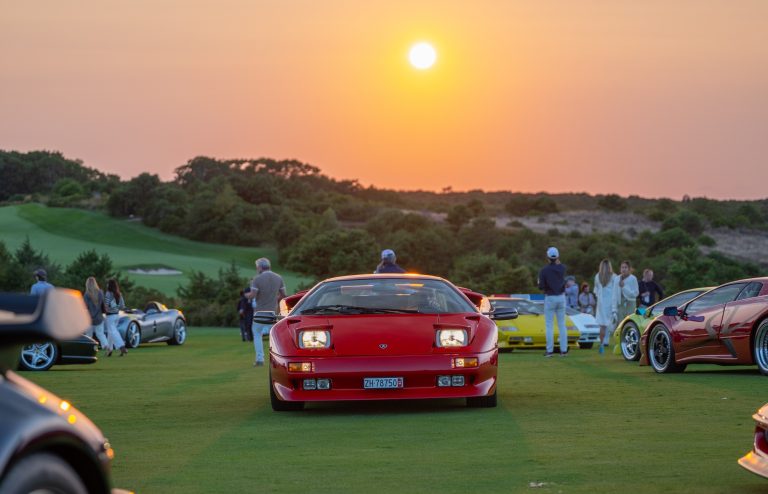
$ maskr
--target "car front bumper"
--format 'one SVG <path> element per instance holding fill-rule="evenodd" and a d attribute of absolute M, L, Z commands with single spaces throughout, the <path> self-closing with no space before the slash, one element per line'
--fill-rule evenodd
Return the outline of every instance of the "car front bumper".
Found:
<path fill-rule="evenodd" d="M 498 338 L 498 346 L 500 349 L 519 348 L 543 348 L 547 345 L 545 336 L 540 334 L 534 335 L 526 334 L 518 332 L 503 331 L 499 331 Z M 578 332 L 571 332 L 569 331 L 567 335 L 568 345 L 573 346 L 582 341 Z M 554 338 L 555 344 L 559 343 L 559 335 L 556 331 Z M 597 341 L 597 336 L 594 341 Z"/>
<path fill-rule="evenodd" d="M 423 356 L 399 356 L 377 357 L 368 356 L 311 358 L 305 357 L 288 357 L 270 354 L 271 384 L 277 397 L 283 401 L 322 401 L 457 398 L 478 397 L 491 395 L 495 389 L 497 376 L 498 352 L 495 350 L 483 353 L 444 354 Z M 363 389 L 363 380 L 368 377 L 403 377 L 404 387 L 393 389 Z M 331 385 L 327 390 L 303 390 L 303 379 L 330 379 Z M 451 376 L 464 375 L 464 385 L 443 387 L 437 385 L 437 376 Z M 473 368 L 454 368 L 452 360 L 457 357 L 478 357 L 478 366 Z M 288 362 L 310 362 L 313 367 L 313 372 L 288 372 Z"/>
<path fill-rule="evenodd" d="M 768 406 L 765 406 L 752 417 L 756 423 L 754 434 L 753 450 L 738 460 L 739 465 L 751 472 L 763 477 L 768 478 L 768 436 L 766 435 L 768 430 Z"/>

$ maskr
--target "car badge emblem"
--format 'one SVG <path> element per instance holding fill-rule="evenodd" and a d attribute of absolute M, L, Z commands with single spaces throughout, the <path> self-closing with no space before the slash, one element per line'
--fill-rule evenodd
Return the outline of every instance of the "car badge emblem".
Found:
<path fill-rule="evenodd" d="M 389 346 L 385 343 L 381 343 L 383 344 L 379 344 L 379 348 L 383 350 L 387 349 L 388 347 Z"/>

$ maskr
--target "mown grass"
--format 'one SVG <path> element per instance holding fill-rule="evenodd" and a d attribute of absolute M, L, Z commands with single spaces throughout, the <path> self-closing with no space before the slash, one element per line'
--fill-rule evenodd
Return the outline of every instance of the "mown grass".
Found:
<path fill-rule="evenodd" d="M 87 366 L 59 366 L 46 373 L 24 373 L 28 377 L 74 403 L 102 428 L 115 447 L 114 477 L 117 485 L 145 493 L 336 492 L 556 492 L 560 493 L 677 492 L 704 493 L 765 492 L 768 482 L 741 469 L 735 461 L 751 447 L 752 413 L 768 399 L 768 380 L 751 367 L 694 366 L 681 375 L 659 375 L 617 357 L 577 349 L 565 358 L 544 359 L 539 351 L 518 351 L 500 356 L 499 408 L 467 409 L 461 400 L 314 404 L 300 413 L 275 413 L 269 405 L 266 367 L 252 368 L 253 345 L 240 342 L 237 329 L 192 328 L 185 346 L 150 345 L 131 351 L 127 358 L 112 357 Z"/>
<path fill-rule="evenodd" d="M 217 277 L 219 269 L 227 267 L 233 261 L 245 278 L 255 275 L 254 260 L 263 256 L 271 258 L 275 271 L 283 275 L 289 292 L 294 290 L 305 279 L 297 274 L 284 271 L 278 263 L 275 249 L 268 247 L 252 248 L 197 242 L 165 234 L 155 229 L 146 227 L 137 221 L 118 220 L 99 213 L 75 209 L 51 208 L 36 204 L 0 207 L 0 239 L 12 250 L 16 248 L 28 237 L 35 249 L 41 250 L 53 260 L 65 266 L 85 250 L 94 249 L 100 254 L 108 253 L 116 268 L 125 271 L 127 277 L 144 286 L 157 289 L 169 295 L 175 295 L 178 286 L 186 284 L 192 270 L 201 271 L 210 277 Z M 131 274 L 126 271 L 130 267 L 147 265 L 168 267 L 182 271 L 182 275 L 151 275 Z"/>

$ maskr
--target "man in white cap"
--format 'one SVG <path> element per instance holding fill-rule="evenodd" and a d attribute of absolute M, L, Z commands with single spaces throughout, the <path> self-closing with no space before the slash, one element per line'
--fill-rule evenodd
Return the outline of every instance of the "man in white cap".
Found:
<path fill-rule="evenodd" d="M 559 262 L 559 250 L 555 247 L 549 247 L 546 252 L 549 264 L 540 270 L 538 281 L 538 286 L 545 293 L 544 309 L 546 332 L 546 350 L 545 357 L 551 357 L 554 352 L 554 335 L 553 316 L 557 317 L 557 322 L 559 333 L 560 355 L 565 356 L 568 351 L 567 332 L 565 322 L 565 311 L 566 303 L 564 291 L 565 287 L 565 266 Z"/>
<path fill-rule="evenodd" d="M 381 261 L 375 270 L 374 274 L 386 273 L 405 273 L 404 269 L 396 264 L 396 257 L 394 251 L 391 249 L 384 249 L 381 254 Z"/>

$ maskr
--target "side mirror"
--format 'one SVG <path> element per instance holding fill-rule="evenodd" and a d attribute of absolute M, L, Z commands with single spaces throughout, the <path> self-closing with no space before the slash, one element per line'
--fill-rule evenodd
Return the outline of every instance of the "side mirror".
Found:
<path fill-rule="evenodd" d="M 638 307 L 635 312 L 636 314 L 640 316 L 644 316 L 647 311 L 647 308 L 645 307 Z"/>
<path fill-rule="evenodd" d="M 501 309 L 490 313 L 489 316 L 492 320 L 510 320 L 518 318 L 518 313 L 517 309 Z"/>
<path fill-rule="evenodd" d="M 258 311 L 254 313 L 253 322 L 257 324 L 271 325 L 277 323 L 277 318 L 276 314 L 272 311 Z"/>
<path fill-rule="evenodd" d="M 670 306 L 672 307 L 665 307 L 663 311 L 663 315 L 666 316 L 671 316 L 676 317 L 680 315 L 679 312 L 678 308 L 674 306 Z"/>

